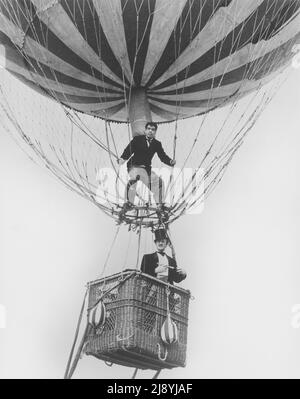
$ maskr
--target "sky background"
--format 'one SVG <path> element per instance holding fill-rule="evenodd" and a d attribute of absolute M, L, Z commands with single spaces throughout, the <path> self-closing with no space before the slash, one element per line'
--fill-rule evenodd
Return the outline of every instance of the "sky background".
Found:
<path fill-rule="evenodd" d="M 189 273 L 181 287 L 190 289 L 194 297 L 190 305 L 187 367 L 162 372 L 161 378 L 300 378 L 300 330 L 292 326 L 292 307 L 300 302 L 300 116 L 300 70 L 295 70 L 261 117 L 232 162 L 222 182 L 205 204 L 202 215 L 187 216 L 174 224 L 173 237 L 179 264 Z M 94 206 L 65 188 L 44 170 L 29 160 L 7 133 L 0 128 L 0 304 L 5 306 L 7 314 L 7 327 L 0 330 L 0 378 L 62 378 L 72 343 L 86 283 L 99 276 L 115 231 L 115 224 Z M 118 366 L 108 367 L 102 362 L 90 357 L 84 357 L 80 362 L 74 378 L 130 378 L 134 370 Z M 116 247 L 111 267 L 117 270 L 121 255 Z M 153 372 L 140 372 L 141 377 L 151 377 Z"/>

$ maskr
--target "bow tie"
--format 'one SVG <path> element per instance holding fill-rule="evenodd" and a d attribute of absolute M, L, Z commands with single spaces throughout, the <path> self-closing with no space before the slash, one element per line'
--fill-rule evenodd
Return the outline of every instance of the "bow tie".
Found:
<path fill-rule="evenodd" d="M 166 256 L 165 252 L 163 252 L 157 251 L 157 253 L 164 256 L 165 254 Z"/>

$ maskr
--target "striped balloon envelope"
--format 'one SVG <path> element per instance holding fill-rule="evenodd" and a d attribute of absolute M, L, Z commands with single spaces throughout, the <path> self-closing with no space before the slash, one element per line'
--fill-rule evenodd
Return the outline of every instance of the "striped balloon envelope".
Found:
<path fill-rule="evenodd" d="M 137 102 L 146 101 L 150 109 L 153 121 L 163 122 L 195 116 L 225 105 L 242 96 L 259 88 L 290 62 L 295 44 L 299 42 L 300 0 L 94 0 L 0 0 L 0 33 L 1 55 L 5 68 L 18 78 L 74 110 L 109 120 L 128 123 L 133 95 L 139 90 L 143 97 L 137 97 Z"/>

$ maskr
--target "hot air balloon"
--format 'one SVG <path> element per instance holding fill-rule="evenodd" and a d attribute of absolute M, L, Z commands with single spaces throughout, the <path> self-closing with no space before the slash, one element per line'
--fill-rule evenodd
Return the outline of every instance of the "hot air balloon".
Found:
<path fill-rule="evenodd" d="M 34 159 L 40 161 L 65 185 L 94 204 L 120 225 L 125 225 L 140 238 L 143 229 L 169 228 L 172 223 L 184 214 L 195 210 L 220 182 L 228 165 L 262 112 L 275 94 L 293 57 L 300 39 L 299 20 L 300 0 L 200 0 L 0 0 L 0 52 L 2 65 L 10 74 L 38 93 L 34 104 L 27 101 L 25 92 L 20 95 L 11 89 L 10 80 L 1 82 L 1 120 Z M 140 368 L 160 369 L 184 366 L 187 340 L 187 323 L 189 292 L 151 279 L 131 270 L 89 283 L 87 327 L 73 366 L 69 363 L 65 377 L 72 375 L 82 351 L 109 362 Z M 127 172 L 120 172 L 117 162 L 124 147 L 135 136 L 142 134 L 147 121 L 159 122 L 162 141 L 179 166 L 167 175 L 165 191 L 168 204 L 158 207 L 142 193 L 129 208 L 124 207 L 124 192 L 127 182 Z M 193 117 L 192 128 L 187 129 L 182 120 Z"/>

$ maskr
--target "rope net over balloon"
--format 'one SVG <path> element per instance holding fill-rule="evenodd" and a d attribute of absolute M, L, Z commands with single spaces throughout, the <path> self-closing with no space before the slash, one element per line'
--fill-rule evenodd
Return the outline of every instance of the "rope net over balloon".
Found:
<path fill-rule="evenodd" d="M 61 75 L 70 67 L 63 62 L 58 66 L 54 61 L 46 67 L 42 52 L 39 57 L 32 57 L 38 53 L 37 47 L 50 50 L 48 56 L 53 58 L 51 39 L 53 23 L 46 24 L 49 9 L 63 6 L 74 26 L 82 34 L 82 39 L 88 42 L 93 31 L 95 52 L 101 55 L 106 37 L 97 20 L 95 2 L 67 1 L 49 3 L 48 8 L 34 9 L 21 7 L 14 9 L 9 1 L 1 1 L 2 15 L 24 27 L 23 41 L 15 47 L 28 66 L 27 87 L 21 83 L 22 75 L 6 51 L 5 56 L 10 62 L 8 66 L 9 73 L 2 68 L 0 86 L 0 113 L 1 123 L 32 158 L 46 167 L 68 188 L 90 201 L 119 224 L 124 223 L 134 230 L 144 226 L 153 228 L 159 225 L 168 225 L 186 213 L 197 213 L 206 198 L 210 195 L 221 180 L 228 166 L 249 132 L 286 77 L 285 70 L 299 36 L 281 36 L 286 39 L 275 46 L 275 37 L 280 35 L 299 15 L 299 1 L 266 1 L 268 21 L 256 24 L 251 36 L 245 41 L 243 28 L 250 22 L 248 18 L 238 24 L 239 28 L 232 37 L 231 48 L 226 57 L 223 53 L 228 46 L 228 19 L 214 28 L 215 37 L 225 37 L 213 47 L 213 64 L 201 72 L 193 73 L 194 63 L 184 66 L 182 53 L 192 51 L 193 46 L 207 23 L 222 9 L 231 8 L 230 20 L 233 27 L 239 19 L 241 11 L 236 1 L 213 0 L 210 4 L 211 17 L 204 14 L 207 1 L 182 1 L 184 11 L 177 22 L 177 28 L 170 32 L 169 48 L 172 44 L 174 62 L 166 73 L 167 80 L 163 81 L 154 62 L 152 69 L 146 63 L 140 64 L 140 55 L 146 47 L 145 42 L 150 36 L 148 29 L 159 13 L 165 13 L 171 2 L 151 1 L 120 1 L 124 15 L 129 5 L 136 16 L 137 31 L 135 48 L 128 50 L 129 63 L 123 58 L 118 59 L 121 71 L 113 70 L 118 77 L 117 88 L 112 85 L 104 62 L 99 63 L 97 69 L 92 57 L 88 66 L 90 78 L 99 81 L 103 77 L 103 83 L 92 95 L 89 89 L 78 88 L 78 96 L 86 96 L 86 106 L 76 104 L 76 98 L 70 86 L 62 82 Z M 117 160 L 131 139 L 129 112 L 133 90 L 141 84 L 142 68 L 148 69 L 149 85 L 145 88 L 154 119 L 161 123 L 156 136 L 162 143 L 166 153 L 176 160 L 176 168 L 170 169 L 165 184 L 166 207 L 158 208 L 154 203 L 149 190 L 139 181 L 136 198 L 132 208 L 124 209 L 126 187 L 128 179 L 125 165 L 119 168 Z M 149 6 L 148 15 L 140 32 L 140 22 L 145 5 Z M 114 118 L 112 109 L 118 101 L 124 103 Z M 85 16 L 94 14 L 94 25 L 85 23 Z M 238 51 L 244 51 L 237 66 L 233 55 Z M 28 79 L 39 88 L 40 93 L 34 92 L 28 85 Z M 158 169 L 163 166 L 158 159 L 154 159 L 152 167 Z M 240 69 L 238 81 L 229 73 L 233 70 Z M 196 19 L 192 16 L 197 4 L 201 11 Z M 199 82 L 204 82 L 202 88 L 198 88 Z M 162 108 L 158 109 L 158 96 Z M 113 123 L 122 120 L 126 122 L 122 124 Z M 38 1 L 31 1 L 38 8 Z"/>

